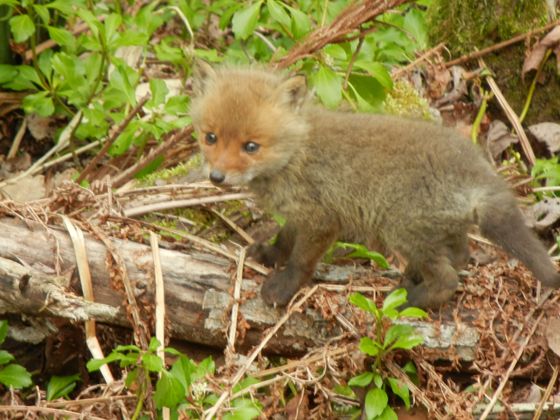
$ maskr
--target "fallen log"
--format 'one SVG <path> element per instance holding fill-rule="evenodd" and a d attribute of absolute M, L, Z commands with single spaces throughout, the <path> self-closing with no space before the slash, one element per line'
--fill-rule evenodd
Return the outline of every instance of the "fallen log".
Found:
<path fill-rule="evenodd" d="M 55 261 L 59 264 L 61 272 L 72 272 L 76 264 L 72 243 L 67 233 L 56 226 L 47 228 L 41 225 L 5 218 L 0 220 L 3 239 L 0 243 L 0 313 L 24 314 L 35 317 L 58 317 L 77 322 L 92 319 L 114 325 L 129 325 L 123 306 L 124 297 L 111 287 L 107 263 L 107 250 L 104 244 L 86 235 L 86 245 L 96 303 L 88 302 L 71 291 L 69 276 L 55 276 Z M 197 252 L 189 254 L 167 249 L 160 249 L 165 287 L 165 297 L 171 337 L 217 347 L 224 347 L 227 341 L 226 332 L 232 305 L 232 262 L 219 256 Z M 302 311 L 294 313 L 269 344 L 267 351 L 286 355 L 303 352 L 311 346 L 317 346 L 341 334 L 344 330 L 341 325 L 324 319 L 318 312 L 308 308 Z M 260 342 L 264 331 L 276 323 L 285 310 L 272 308 L 263 303 L 258 294 L 259 285 L 252 279 L 243 279 L 242 296 L 249 296 L 240 303 L 240 314 L 249 326 L 243 339 L 236 347 L 252 346 Z M 118 249 L 138 295 L 151 294 L 153 285 L 152 251 L 147 245 L 112 238 L 113 246 Z M 473 327 L 463 325 L 459 329 L 453 324 L 444 324 L 437 329 L 427 322 L 419 325 L 427 339 L 427 346 L 445 351 L 454 345 L 462 359 L 472 360 L 479 335 Z M 334 280 L 367 274 L 367 269 L 324 267 L 319 276 L 325 280 Z M 32 267 L 43 266 L 42 271 Z"/>

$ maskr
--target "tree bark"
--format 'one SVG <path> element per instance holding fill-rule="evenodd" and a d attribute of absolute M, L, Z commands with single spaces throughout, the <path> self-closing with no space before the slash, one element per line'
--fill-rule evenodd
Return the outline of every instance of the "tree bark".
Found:
<path fill-rule="evenodd" d="M 103 243 L 85 234 L 87 251 L 96 303 L 88 302 L 70 290 L 79 290 L 68 276 L 57 276 L 48 272 L 54 273 L 54 262 L 58 260 L 62 273 L 73 273 L 76 263 L 72 243 L 67 233 L 56 227 L 45 228 L 38 224 L 31 224 L 5 218 L 0 220 L 0 227 L 4 238 L 0 243 L 0 313 L 20 313 L 35 317 L 58 317 L 77 322 L 93 319 L 113 325 L 129 325 L 123 306 L 124 294 L 116 291 L 110 285 L 109 270 L 106 264 L 107 250 Z M 226 343 L 226 332 L 231 310 L 232 269 L 234 264 L 219 256 L 201 253 L 188 254 L 166 249 L 160 249 L 165 289 L 166 311 L 172 337 L 222 348 Z M 269 352 L 286 355 L 304 352 L 308 347 L 319 345 L 344 332 L 340 324 L 328 321 L 310 307 L 299 313 L 294 313 L 266 348 Z M 252 346 L 260 342 L 264 330 L 274 325 L 286 310 L 270 308 L 260 300 L 259 285 L 253 279 L 243 279 L 242 296 L 247 296 L 240 304 L 240 314 L 249 325 L 244 338 L 236 347 Z M 113 246 L 118 249 L 137 294 L 151 299 L 153 292 L 153 272 L 152 253 L 150 247 L 135 242 L 112 239 Z M 420 323 L 420 327 L 429 347 L 446 351 L 453 341 L 462 359 L 472 359 L 478 336 L 474 328 L 466 326 L 458 333 L 454 325 L 443 325 L 437 332 L 430 323 Z M 320 278 L 334 280 L 362 275 L 369 270 L 334 267 L 323 269 Z M 32 267 L 42 266 L 41 271 Z"/>

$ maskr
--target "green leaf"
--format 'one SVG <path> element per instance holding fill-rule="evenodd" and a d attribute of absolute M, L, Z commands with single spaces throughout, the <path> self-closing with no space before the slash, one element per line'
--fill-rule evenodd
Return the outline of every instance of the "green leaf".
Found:
<path fill-rule="evenodd" d="M 354 258 L 363 258 L 368 259 L 373 261 L 382 268 L 386 269 L 389 268 L 389 264 L 383 255 L 377 252 L 368 250 L 368 248 L 361 244 L 342 242 L 339 241 L 335 243 L 339 247 L 352 249 L 355 250 L 345 257 Z"/>
<path fill-rule="evenodd" d="M 51 377 L 47 386 L 47 390 L 46 399 L 49 401 L 64 397 L 67 397 L 70 392 L 74 389 L 78 380 L 80 380 L 80 375 L 78 374 L 67 376 L 55 376 Z"/>
<path fill-rule="evenodd" d="M 329 68 L 323 65 L 320 65 L 319 69 L 312 78 L 315 87 L 317 91 L 317 94 L 325 106 L 332 108 L 336 107 L 340 102 L 342 98 L 342 78 Z"/>
<path fill-rule="evenodd" d="M 52 8 L 61 12 L 62 14 L 67 16 L 73 14 L 74 10 L 74 3 L 67 0 L 56 0 L 44 6 L 50 8 Z"/>
<path fill-rule="evenodd" d="M 142 364 L 148 371 L 153 372 L 160 372 L 162 371 L 164 367 L 163 362 L 161 358 L 154 354 L 149 353 L 145 353 L 144 355 L 143 353 L 141 360 L 142 360 Z"/>
<path fill-rule="evenodd" d="M 17 76 L 18 72 L 17 67 L 15 66 L 4 64 L 0 64 L 0 84 L 3 84 L 11 81 Z"/>
<path fill-rule="evenodd" d="M 35 12 L 39 17 L 44 25 L 48 25 L 50 19 L 50 15 L 49 11 L 47 7 L 39 4 L 35 4 L 34 3 L 33 8 Z"/>
<path fill-rule="evenodd" d="M 424 337 L 418 334 L 415 334 L 404 337 L 400 337 L 391 347 L 393 349 L 404 349 L 408 350 L 413 348 L 424 343 Z"/>
<path fill-rule="evenodd" d="M 372 314 L 377 318 L 379 314 L 379 310 L 378 309 L 373 301 L 365 297 L 359 292 L 353 292 L 349 297 L 349 302 L 354 305 L 363 310 Z"/>
<path fill-rule="evenodd" d="M 371 383 L 373 379 L 373 372 L 365 372 L 361 374 L 350 379 L 348 383 L 349 386 L 352 386 L 365 387 Z"/>
<path fill-rule="evenodd" d="M 7 336 L 8 332 L 8 321 L 6 320 L 1 320 L 0 323 L 0 344 L 2 344 L 5 340 Z"/>
<path fill-rule="evenodd" d="M 376 387 L 381 388 L 382 388 L 383 384 L 383 378 L 379 373 L 375 372 L 374 375 L 373 380 Z"/>
<path fill-rule="evenodd" d="M 376 417 L 376 420 L 398 420 L 398 417 L 394 411 L 390 406 L 387 406 L 384 410 L 380 415 Z"/>
<path fill-rule="evenodd" d="M 323 51 L 328 55 L 334 58 L 342 61 L 346 61 L 347 59 L 347 54 L 343 47 L 338 44 L 329 44 L 323 48 Z"/>
<path fill-rule="evenodd" d="M 194 382 L 193 375 L 197 368 L 194 362 L 187 357 L 182 355 L 175 362 L 171 367 L 170 372 L 174 377 L 180 381 L 186 391 L 189 389 L 191 384 Z"/>
<path fill-rule="evenodd" d="M 400 288 L 392 291 L 384 300 L 382 308 L 382 312 L 388 311 L 388 310 L 396 308 L 406 303 L 407 299 L 407 292 L 405 288 Z"/>
<path fill-rule="evenodd" d="M 387 348 L 397 340 L 402 337 L 410 336 L 415 334 L 415 330 L 412 326 L 404 324 L 393 324 L 387 331 L 385 335 L 384 346 L 382 347 Z"/>
<path fill-rule="evenodd" d="M 362 352 L 367 354 L 371 356 L 376 356 L 379 352 L 380 349 L 381 351 L 381 346 L 370 338 L 368 337 L 362 337 L 360 340 L 359 348 Z"/>
<path fill-rule="evenodd" d="M 388 91 L 374 78 L 370 76 L 363 76 L 352 73 L 349 78 L 349 84 L 355 96 L 366 102 L 366 106 L 362 105 L 362 109 L 368 111 L 381 109 L 382 105 Z"/>
<path fill-rule="evenodd" d="M 10 18 L 9 23 L 15 42 L 20 43 L 25 41 L 31 37 L 36 31 L 35 25 L 27 13 Z"/>
<path fill-rule="evenodd" d="M 155 337 L 151 337 L 148 348 L 148 351 L 155 352 L 157 351 L 160 346 L 160 341 Z"/>
<path fill-rule="evenodd" d="M 0 350 L 0 365 L 3 365 L 8 363 L 13 360 L 14 360 L 14 356 L 10 353 L 4 350 Z"/>
<path fill-rule="evenodd" d="M 388 397 L 384 390 L 378 388 L 370 389 L 366 395 L 364 405 L 365 411 L 368 419 L 372 419 L 380 415 L 384 411 L 387 406 L 388 401 Z"/>
<path fill-rule="evenodd" d="M 104 32 L 106 40 L 108 47 L 112 49 L 117 48 L 115 44 L 119 37 L 118 29 L 122 22 L 122 18 L 119 14 L 113 13 L 107 16 L 104 22 Z"/>
<path fill-rule="evenodd" d="M 164 106 L 164 110 L 166 114 L 171 115 L 183 115 L 187 113 L 189 108 L 189 97 L 184 95 L 177 95 L 170 97 L 167 101 Z"/>
<path fill-rule="evenodd" d="M 128 372 L 124 383 L 127 388 L 131 388 L 133 384 L 137 381 L 138 376 L 140 372 L 140 368 L 136 367 Z"/>
<path fill-rule="evenodd" d="M 291 21 L 290 17 L 283 7 L 282 3 L 275 0 L 267 0 L 267 7 L 269 11 L 272 18 L 273 19 L 284 27 L 286 28 L 290 28 Z"/>
<path fill-rule="evenodd" d="M 413 8 L 404 16 L 403 29 L 414 37 L 415 45 L 418 50 L 426 49 L 429 43 L 427 27 L 426 22 L 424 16 L 426 14 L 417 9 Z"/>
<path fill-rule="evenodd" d="M 428 314 L 423 310 L 419 308 L 415 307 L 408 307 L 403 310 L 403 311 L 399 312 L 398 316 L 400 317 L 417 318 L 427 318 Z"/>
<path fill-rule="evenodd" d="M 167 86 L 164 80 L 160 79 L 150 79 L 150 85 L 151 97 L 147 104 L 151 107 L 155 107 L 163 103 L 164 103 L 166 96 L 169 91 Z"/>
<path fill-rule="evenodd" d="M 157 382 L 154 396 L 154 400 L 158 409 L 165 407 L 174 408 L 185 399 L 185 390 L 181 382 L 167 371 L 163 370 L 160 378 Z"/>
<path fill-rule="evenodd" d="M 26 113 L 29 114 L 35 113 L 41 116 L 46 117 L 51 115 L 54 113 L 55 109 L 53 101 L 48 92 L 39 92 L 35 94 L 27 95 L 23 100 L 23 108 Z"/>
<path fill-rule="evenodd" d="M 392 392 L 396 395 L 400 397 L 405 404 L 406 409 L 410 409 L 410 393 L 407 385 L 403 383 L 399 380 L 395 378 L 389 377 L 387 379 L 390 385 Z"/>
<path fill-rule="evenodd" d="M 232 392 L 236 393 L 252 385 L 256 384 L 260 382 L 258 379 L 251 376 L 248 376 L 242 380 L 237 384 L 234 386 Z"/>
<path fill-rule="evenodd" d="M 289 10 L 292 17 L 292 24 L 291 26 L 292 32 L 296 39 L 300 39 L 305 35 L 311 30 L 311 22 L 307 14 L 304 13 L 300 10 L 287 6 L 286 6 Z"/>
<path fill-rule="evenodd" d="M 224 420 L 250 420 L 255 418 L 259 416 L 261 412 L 257 403 L 250 399 L 246 398 L 238 398 L 231 403 L 232 411 L 226 414 L 223 417 Z"/>
<path fill-rule="evenodd" d="M 114 361 L 121 360 L 124 358 L 124 354 L 114 351 L 106 357 L 102 359 L 92 359 L 88 361 L 86 366 L 89 372 L 97 371 L 104 365 L 110 363 Z"/>
<path fill-rule="evenodd" d="M 124 94 L 127 100 L 128 104 L 132 106 L 136 104 L 135 89 L 136 84 L 138 79 L 138 74 L 131 68 L 125 64 L 119 64 L 115 66 L 115 69 L 112 73 L 110 79 L 110 85 Z"/>
<path fill-rule="evenodd" d="M 209 356 L 199 363 L 194 373 L 193 374 L 193 381 L 200 379 L 206 376 L 207 375 L 213 375 L 215 370 L 215 364 L 211 356 Z"/>
<path fill-rule="evenodd" d="M 386 67 L 382 64 L 378 62 L 373 62 L 365 60 L 357 60 L 354 65 L 355 67 L 366 71 L 374 78 L 385 88 L 390 90 L 393 86 L 393 82 L 390 74 Z"/>
<path fill-rule="evenodd" d="M 74 35 L 70 32 L 65 29 L 52 26 L 47 26 L 47 29 L 51 38 L 61 46 L 66 47 L 71 50 L 74 50 L 76 46 L 76 39 Z"/>
<path fill-rule="evenodd" d="M 0 382 L 6 386 L 10 386 L 16 389 L 21 389 L 32 385 L 31 375 L 23 366 L 16 364 L 10 364 L 0 370 Z"/>
<path fill-rule="evenodd" d="M 247 39 L 253 32 L 258 22 L 262 1 L 258 1 L 243 9 L 238 11 L 233 15 L 232 24 L 232 29 L 236 37 L 243 40 Z"/>

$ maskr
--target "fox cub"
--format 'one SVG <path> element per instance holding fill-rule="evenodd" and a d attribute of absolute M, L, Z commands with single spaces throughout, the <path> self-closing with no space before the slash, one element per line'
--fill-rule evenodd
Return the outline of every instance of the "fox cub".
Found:
<path fill-rule="evenodd" d="M 560 287 L 560 278 L 543 245 L 525 225 L 512 193 L 475 146 L 452 130 L 424 122 L 383 115 L 359 114 L 330 111 L 307 104 L 305 78 L 301 76 L 288 78 L 281 74 L 258 69 L 214 68 L 200 61 L 196 66 L 193 83 L 192 120 L 198 135 L 210 179 L 216 185 L 247 185 L 266 209 L 282 214 L 287 220 L 274 245 L 257 244 L 249 250 L 256 259 L 277 269 L 262 285 L 262 298 L 269 304 L 286 305 L 302 285 L 309 281 L 319 260 L 336 238 L 343 238 L 366 243 L 372 239 L 401 254 L 408 262 L 403 281 L 411 306 L 437 307 L 451 298 L 458 286 L 457 270 L 466 264 L 469 258 L 467 230 L 476 223 L 482 233 L 524 263 L 545 286 Z"/>

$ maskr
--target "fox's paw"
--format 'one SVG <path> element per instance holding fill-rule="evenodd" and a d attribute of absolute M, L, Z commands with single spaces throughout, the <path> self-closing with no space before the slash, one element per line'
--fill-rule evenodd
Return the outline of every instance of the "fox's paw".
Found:
<path fill-rule="evenodd" d="M 269 245 L 264 244 L 259 242 L 256 242 L 248 248 L 247 255 L 255 260 L 260 263 L 268 267 L 274 267 L 279 257 L 279 251 L 275 246 Z"/>
<path fill-rule="evenodd" d="M 286 306 L 294 295 L 300 288 L 300 282 L 296 280 L 296 276 L 292 275 L 289 270 L 276 272 L 266 279 L 262 286 L 261 293 L 262 298 L 268 305 Z"/>

